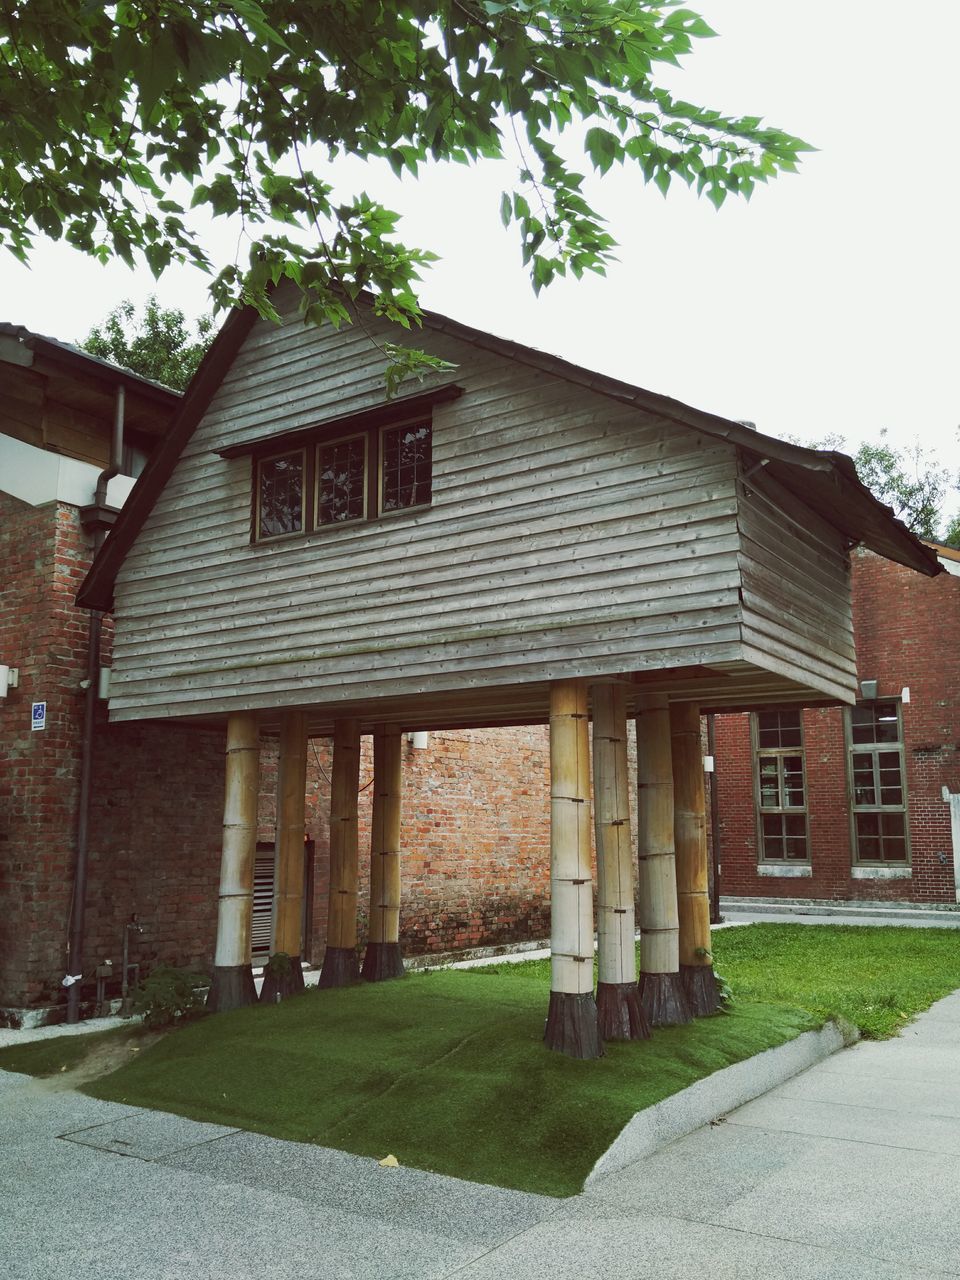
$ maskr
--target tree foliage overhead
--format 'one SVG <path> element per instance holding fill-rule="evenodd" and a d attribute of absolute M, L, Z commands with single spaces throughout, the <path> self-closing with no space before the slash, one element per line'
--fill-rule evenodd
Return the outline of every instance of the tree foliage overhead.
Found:
<path fill-rule="evenodd" d="M 582 169 L 629 165 L 665 193 L 677 177 L 720 205 L 729 193 L 748 197 L 757 183 L 794 168 L 804 143 L 751 117 L 731 118 L 675 98 L 656 82 L 658 66 L 676 63 L 710 27 L 676 0 L 389 0 L 120 0 L 108 5 L 62 0 L 11 0 L 0 12 L 0 242 L 24 261 L 39 233 L 103 258 L 145 259 L 157 276 L 173 261 L 212 269 L 187 209 L 241 218 L 251 241 L 249 258 L 220 270 L 211 286 L 217 304 L 248 300 L 269 316 L 268 285 L 286 276 L 301 285 L 308 320 L 342 322 L 359 289 L 371 290 L 382 313 L 406 325 L 416 318 L 417 269 L 432 255 L 398 242 L 395 215 L 362 193 L 333 189 L 328 162 L 341 155 L 384 158 L 398 175 L 413 174 L 428 160 L 467 162 L 506 155 L 516 159 L 516 178 L 500 206 L 504 223 L 515 224 L 535 289 L 562 275 L 604 270 L 616 248 L 602 217 L 582 195 Z"/>
<path fill-rule="evenodd" d="M 80 345 L 83 350 L 176 390 L 184 390 L 190 380 L 212 339 L 214 324 L 212 316 L 203 316 L 197 322 L 192 334 L 185 315 L 179 308 L 162 308 L 154 295 L 146 301 L 142 316 L 138 316 L 134 304 L 127 299 L 111 310 L 101 325 L 95 326 Z"/>

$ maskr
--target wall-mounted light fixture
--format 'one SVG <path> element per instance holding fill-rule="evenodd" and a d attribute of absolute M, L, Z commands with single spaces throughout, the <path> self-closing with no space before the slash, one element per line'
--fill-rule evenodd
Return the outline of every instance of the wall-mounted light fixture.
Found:
<path fill-rule="evenodd" d="M 860 683 L 860 690 L 862 698 L 867 701 L 877 700 L 878 695 L 878 690 L 879 682 L 876 680 L 862 680 Z"/>
<path fill-rule="evenodd" d="M 13 667 L 6 665 L 0 665 L 0 698 L 7 696 L 8 690 L 19 686 L 19 668 Z"/>
<path fill-rule="evenodd" d="M 427 748 L 429 743 L 429 731 L 416 731 L 408 734 L 408 742 L 413 749 L 422 750 Z"/>
<path fill-rule="evenodd" d="M 909 704 L 911 699 L 910 688 L 908 687 L 903 687 L 901 691 L 901 702 L 905 704 Z"/>

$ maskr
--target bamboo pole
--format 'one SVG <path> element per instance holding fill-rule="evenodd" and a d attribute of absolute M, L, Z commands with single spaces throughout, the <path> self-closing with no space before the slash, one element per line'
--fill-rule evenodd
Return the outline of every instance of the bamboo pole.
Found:
<path fill-rule="evenodd" d="M 213 978 L 207 1001 L 208 1008 L 215 1013 L 255 1003 L 257 999 L 251 964 L 251 940 L 254 860 L 256 847 L 259 770 L 258 722 L 252 713 L 235 713 L 228 718 L 227 729 L 225 792 L 217 938 Z"/>
<path fill-rule="evenodd" d="M 551 829 L 551 995 L 544 1039 L 548 1048 L 579 1058 L 596 1058 L 604 1053 L 593 992 L 593 913 L 590 844 L 590 788 L 587 686 L 580 680 L 562 680 L 550 685 Z"/>
<path fill-rule="evenodd" d="M 590 690 L 593 719 L 593 774 L 594 814 L 598 891 L 597 899 L 598 969 L 597 1002 L 600 1032 L 603 1039 L 626 1040 L 649 1037 L 650 1031 L 640 1006 L 637 984 L 635 929 L 635 896 L 628 780 L 626 690 L 618 685 L 594 684 Z"/>
<path fill-rule="evenodd" d="M 679 919 L 679 955 L 681 979 L 692 1012 L 698 1016 L 715 1013 L 719 1007 L 718 989 L 712 966 L 706 823 L 706 808 L 699 706 L 692 703 L 677 703 L 670 706 L 672 761 L 675 804 L 674 822 Z"/>
<path fill-rule="evenodd" d="M 334 722 L 330 817 L 330 861 L 327 929 L 327 942 L 319 984 L 323 987 L 344 986 L 359 979 L 357 947 L 358 861 L 358 799 L 361 737 L 359 719 L 341 719 Z"/>
<path fill-rule="evenodd" d="M 648 695 L 638 698 L 636 723 L 638 763 L 639 902 L 641 934 L 641 974 L 639 988 L 642 1008 L 651 1026 L 673 1025 L 690 1021 L 691 1017 L 679 973 L 679 935 L 674 836 L 674 802 L 669 709 L 666 696 Z"/>
<path fill-rule="evenodd" d="M 374 729 L 374 791 L 371 827 L 371 861 L 369 937 L 360 976 L 367 980 L 376 981 L 403 975 L 404 969 L 399 941 L 401 792 L 402 778 L 402 738 L 400 730 L 392 726 L 379 725 Z"/>
<path fill-rule="evenodd" d="M 265 973 L 260 998 L 263 1003 L 274 1003 L 304 990 L 302 967 L 302 940 L 307 729 L 305 713 L 298 711 L 286 711 L 281 714 L 277 787 L 275 930 L 274 953 L 287 958 L 279 962 L 272 957 Z"/>

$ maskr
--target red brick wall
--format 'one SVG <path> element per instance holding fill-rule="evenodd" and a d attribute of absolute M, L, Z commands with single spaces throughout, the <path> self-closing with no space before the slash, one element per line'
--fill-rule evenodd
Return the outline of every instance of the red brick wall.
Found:
<path fill-rule="evenodd" d="M 748 715 L 717 717 L 717 785 L 721 827 L 721 892 L 732 895 L 881 900 L 955 901 L 949 806 L 942 800 L 941 787 L 960 791 L 960 657 L 955 640 L 960 622 L 960 579 L 945 573 L 931 579 L 865 551 L 853 554 L 853 607 L 859 678 L 879 680 L 879 697 L 898 697 L 904 687 L 910 688 L 910 700 L 902 709 L 912 870 L 911 880 L 854 880 L 851 874 L 852 849 L 847 803 L 847 775 L 842 712 L 839 708 L 809 709 L 803 712 L 812 875 L 809 879 L 760 876 L 757 872 L 757 840 Z"/>
<path fill-rule="evenodd" d="M 0 1000 L 11 991 L 24 1001 L 42 1000 L 63 975 L 69 901 L 65 887 L 70 879 L 79 769 L 77 750 L 83 704 L 75 653 L 85 644 L 86 616 L 72 607 L 71 595 L 85 562 L 76 509 L 55 503 L 35 508 L 0 492 L 0 563 L 3 567 L 3 586 L 0 592 L 0 661 L 20 669 L 20 685 L 0 701 Z M 31 703 L 46 701 L 46 730 L 31 730 Z"/>

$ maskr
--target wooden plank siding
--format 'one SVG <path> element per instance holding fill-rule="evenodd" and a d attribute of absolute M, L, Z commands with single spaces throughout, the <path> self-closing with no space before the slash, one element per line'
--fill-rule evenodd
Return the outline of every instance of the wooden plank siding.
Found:
<path fill-rule="evenodd" d="M 848 549 L 842 536 L 762 470 L 741 482 L 738 524 L 741 536 L 740 561 L 744 651 L 749 660 L 784 674 L 803 674 L 826 692 L 844 701 L 852 701 L 856 679 Z"/>
<path fill-rule="evenodd" d="M 216 717 L 231 711 L 291 706 L 393 708 L 412 723 L 411 699 L 434 697 L 428 724 L 511 722 L 538 715 L 550 679 L 704 667 L 724 668 L 714 682 L 723 689 L 742 668 L 745 691 L 804 687 L 827 697 L 848 696 L 846 555 L 816 539 L 814 565 L 806 567 L 809 540 L 777 550 L 775 506 L 756 498 L 767 478 L 744 490 L 734 446 L 458 337 L 427 328 L 410 339 L 457 366 L 413 387 L 411 394 L 454 381 L 465 394 L 433 409 L 433 505 L 262 545 L 250 543 L 251 460 L 219 457 L 219 451 L 331 421 L 384 403 L 383 356 L 375 342 L 396 339 L 390 327 L 371 319 L 342 332 L 307 328 L 289 313 L 281 326 L 254 325 L 118 573 L 111 718 Z"/>

